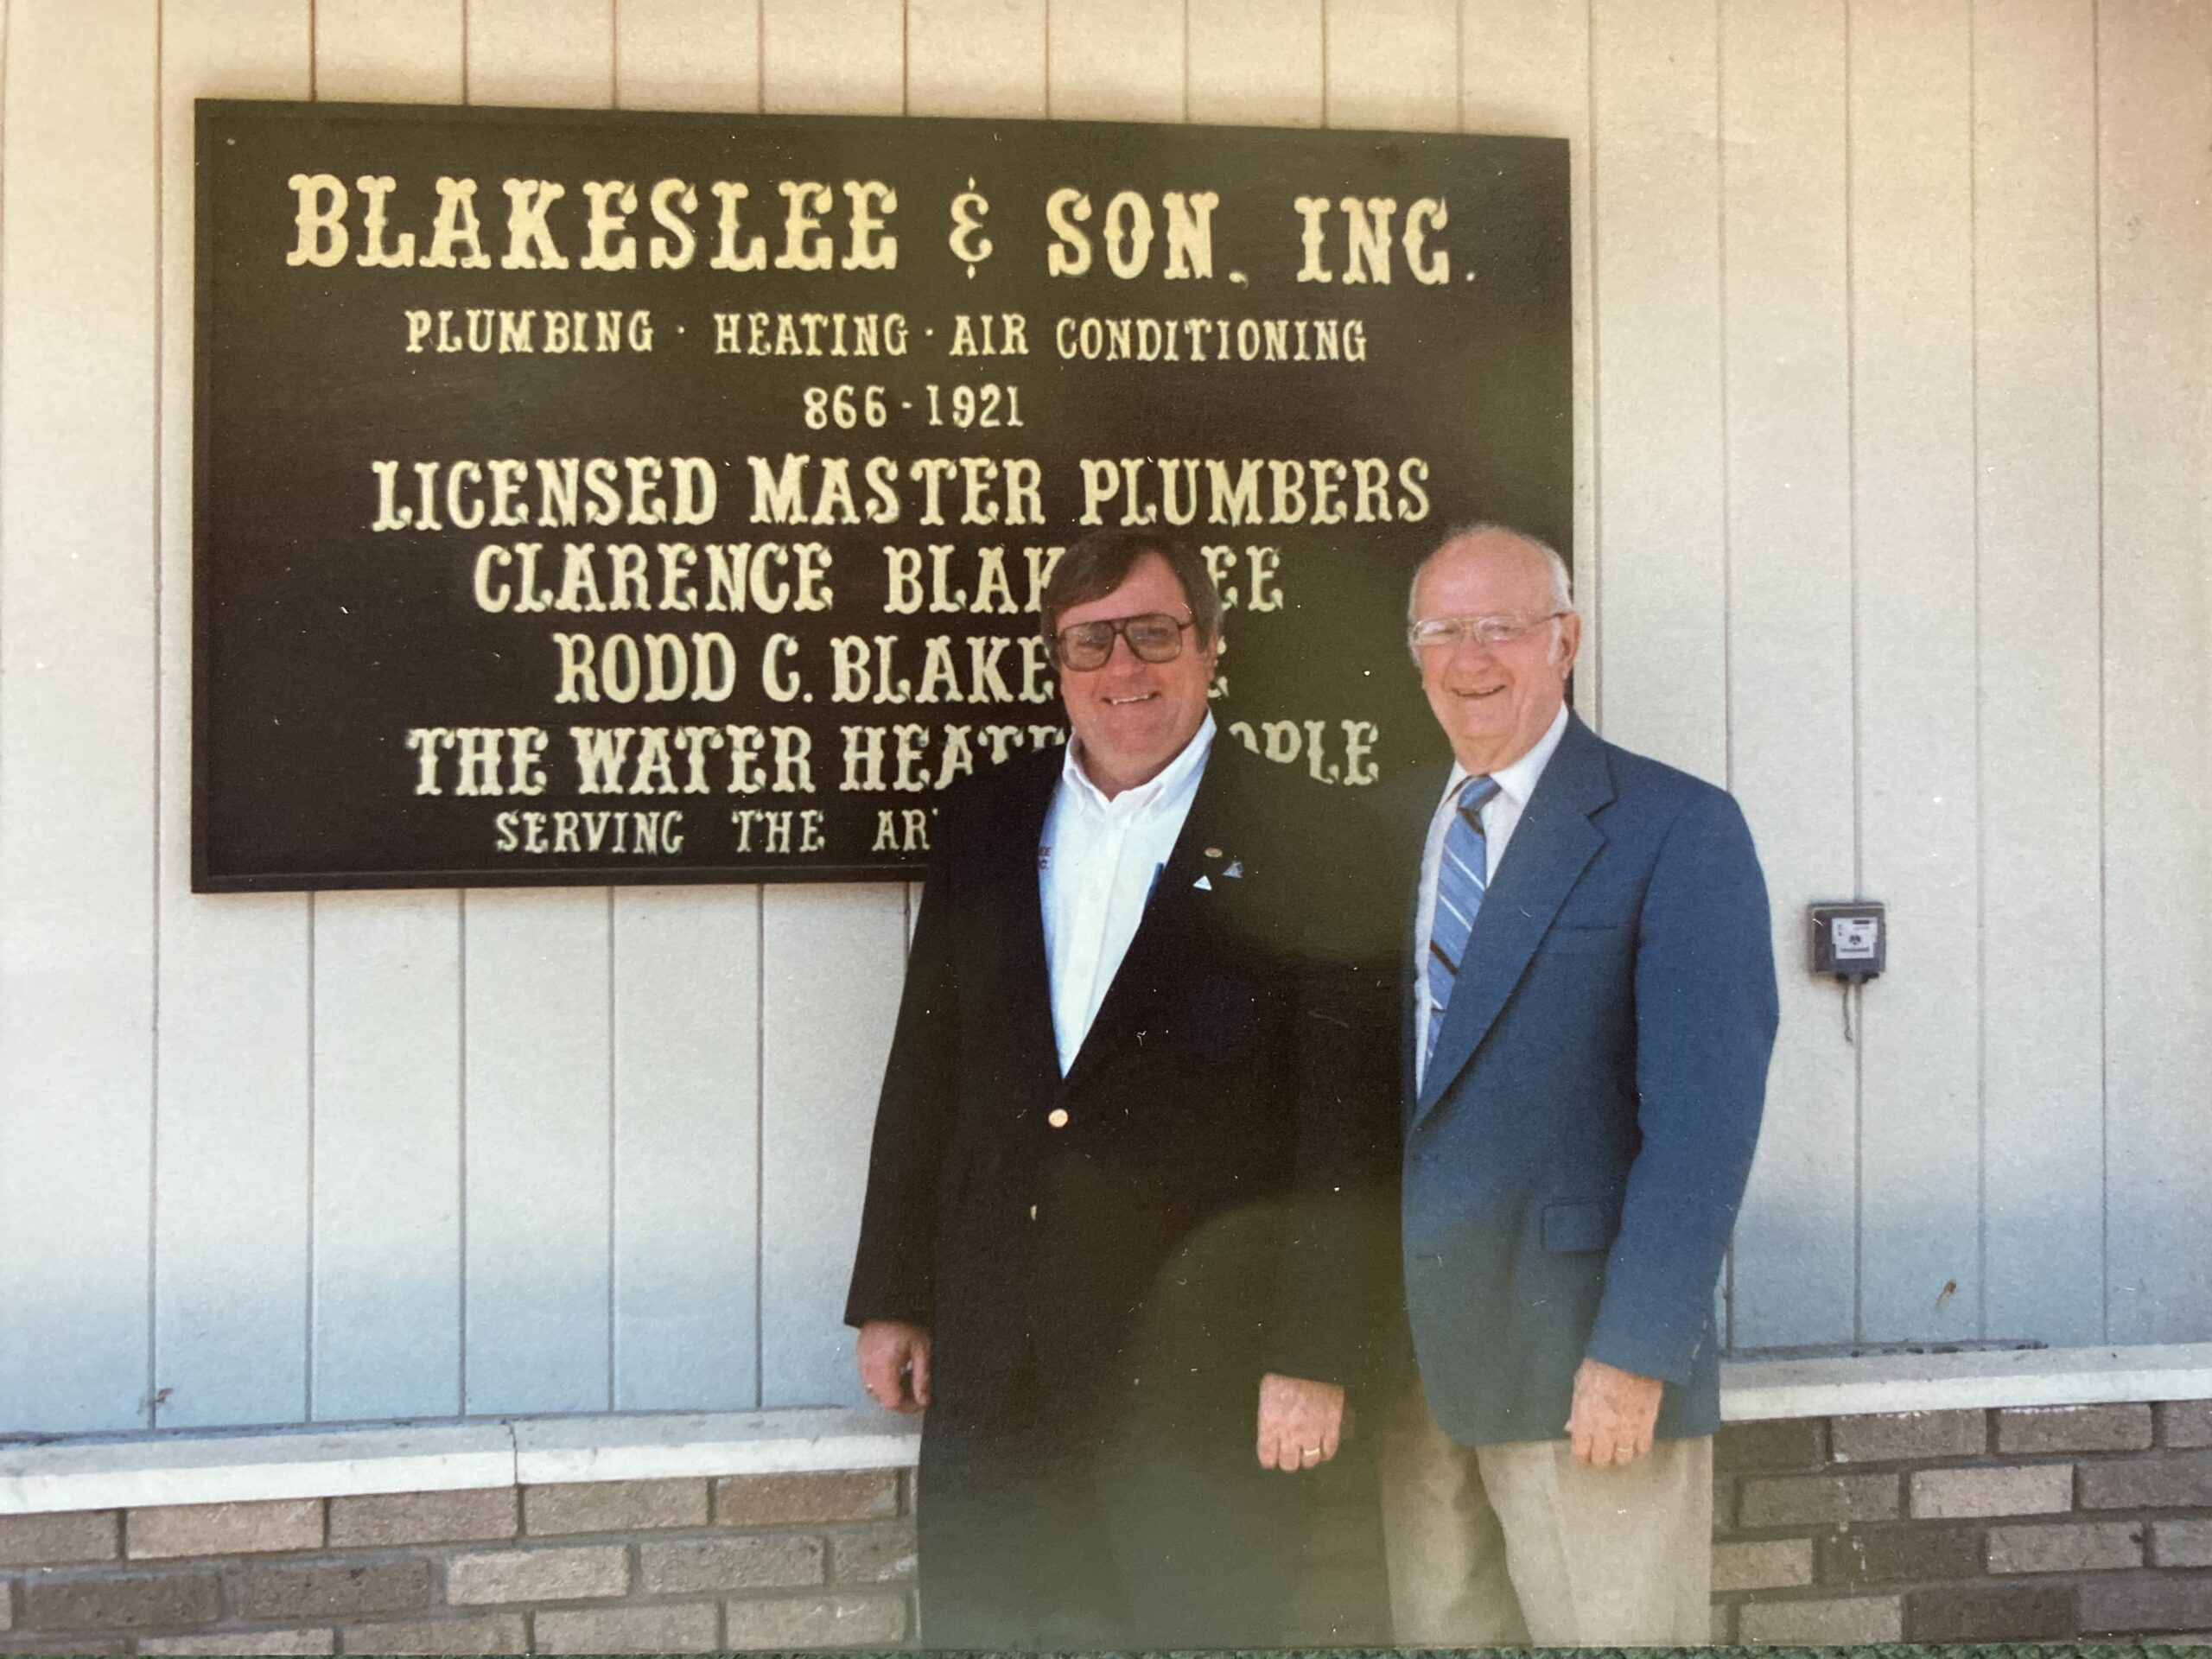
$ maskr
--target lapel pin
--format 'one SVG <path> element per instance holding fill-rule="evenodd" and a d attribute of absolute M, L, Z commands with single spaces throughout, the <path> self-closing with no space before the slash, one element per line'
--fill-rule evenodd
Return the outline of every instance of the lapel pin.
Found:
<path fill-rule="evenodd" d="M 1208 847 L 1204 851 L 1204 856 L 1209 859 L 1218 860 L 1224 855 L 1223 849 L 1217 847 Z"/>
<path fill-rule="evenodd" d="M 1205 891 L 1212 891 L 1212 885 L 1210 880 L 1206 875 L 1201 874 L 1193 883 L 1194 888 Z"/>
<path fill-rule="evenodd" d="M 1243 867 L 1240 859 L 1231 861 L 1223 872 L 1224 879 L 1240 879 L 1243 873 Z"/>

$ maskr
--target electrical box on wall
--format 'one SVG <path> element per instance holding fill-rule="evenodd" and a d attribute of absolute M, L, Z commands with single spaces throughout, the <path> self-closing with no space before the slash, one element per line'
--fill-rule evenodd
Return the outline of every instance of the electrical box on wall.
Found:
<path fill-rule="evenodd" d="M 1811 906 L 1811 967 L 1815 973 L 1833 975 L 1847 982 L 1861 982 L 1881 975 L 1885 964 L 1887 934 L 1885 906 L 1880 902 L 1820 903 Z"/>

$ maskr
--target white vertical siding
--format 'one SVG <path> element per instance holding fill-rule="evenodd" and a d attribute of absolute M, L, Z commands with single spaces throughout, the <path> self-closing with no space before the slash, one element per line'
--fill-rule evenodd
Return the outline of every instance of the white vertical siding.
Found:
<path fill-rule="evenodd" d="M 2101 1161 L 2102 1043 L 2100 564 L 2096 293 L 2094 6 L 2092 0 L 1976 0 L 1973 29 L 1975 367 L 1982 963 L 1985 1331 L 2081 1344 L 2102 1340 L 2103 1202 Z"/>
<path fill-rule="evenodd" d="M 2208 701 L 2212 462 L 2206 395 L 2212 345 L 2207 274 L 2212 264 L 2212 14 L 2195 0 L 2105 0 L 2097 11 L 2101 457 L 2103 532 L 2106 1123 L 2108 1341 L 2200 1340 L 2212 1325 L 2205 1264 L 2212 1260 L 2212 1206 L 2205 1194 L 2212 1156 L 2212 701 Z"/>
<path fill-rule="evenodd" d="M 861 1403 L 849 1334 L 840 1323 L 856 1235 L 875 1097 L 896 1007 L 906 933 L 906 894 L 894 886 L 779 885 L 762 889 L 760 1287 L 761 1404 Z M 770 112 L 899 113 L 905 104 L 908 23 L 897 0 L 764 0 L 763 107 Z M 1034 73 L 1042 76 L 1040 41 Z"/>
<path fill-rule="evenodd" d="M 1461 94 L 1460 131 L 1561 137 L 1570 143 L 1573 387 L 1573 583 L 1577 604 L 1592 618 L 1604 602 L 1598 543 L 1591 168 L 1591 93 L 1589 14 L 1586 0 L 1462 0 L 1460 22 Z M 1602 702 L 1603 666 L 1600 652 L 1586 646 L 1574 674 L 1577 707 L 1594 719 Z"/>
<path fill-rule="evenodd" d="M 613 903 L 605 889 L 469 893 L 465 904 L 466 1230 L 465 1410 L 480 1413 L 607 1409 L 613 1402 Z M 472 0 L 466 7 L 467 98 L 473 103 L 605 108 L 613 101 L 613 0 Z"/>
<path fill-rule="evenodd" d="M 157 62 L 150 8 L 10 0 L 0 208 L 0 1296 L 8 1338 L 0 1343 L 0 1422 L 15 1430 L 60 1432 L 144 1425 L 149 1407 L 149 1249 L 156 1070 L 154 1033 L 157 571 L 154 550 L 158 289 Z"/>
<path fill-rule="evenodd" d="M 1866 993 L 1859 1009 L 1859 1337 L 1875 1341 L 1978 1335 L 1979 960 L 1970 10 L 1965 0 L 1852 0 L 1848 69 L 1853 363 L 1853 509 L 1860 893 L 1887 901 L 1894 927 L 1889 975 Z"/>
<path fill-rule="evenodd" d="M 618 889 L 613 896 L 614 1102 L 613 1219 L 613 1404 L 618 1409 L 750 1408 L 758 1404 L 760 899 L 755 887 Z M 627 0 L 616 10 L 615 100 L 621 108 L 755 109 L 760 81 L 759 6 L 743 0 L 705 10 L 677 0 Z"/>
<path fill-rule="evenodd" d="M 1731 1336 L 1739 1348 L 1906 1338 L 2206 1339 L 2212 1156 L 2212 898 L 2207 277 L 2212 20 L 2193 0 L 4 0 L 0 35 L 0 1433 L 546 1410 L 776 1406 L 856 1399 L 840 1306 L 912 899 L 896 885 L 197 898 L 188 892 L 192 207 L 190 100 L 199 95 L 1140 119 L 1547 133 L 1573 144 L 1577 584 L 1594 626 L 1577 691 L 1611 736 L 1732 784 L 1765 854 L 1786 1001 L 1769 1126 L 1732 1266 Z M 1897 938 L 1846 1044 L 1838 993 L 1802 974 L 1803 904 L 1859 891 L 1890 901 Z"/>
<path fill-rule="evenodd" d="M 1603 664 L 1604 695 L 1593 706 L 1607 737 L 1719 783 L 1728 781 L 1726 483 L 1723 467 L 1717 14 L 1707 0 L 1596 0 L 1592 27 L 1595 407 L 1601 590 L 1591 645 Z"/>
<path fill-rule="evenodd" d="M 314 1289 L 309 1415 L 327 1421 L 456 1414 L 461 1411 L 463 1236 L 462 896 L 455 892 L 321 894 L 312 899 L 314 1041 L 313 1246 Z M 465 39 L 461 0 L 315 0 L 315 95 L 331 101 L 461 101 Z"/>
<path fill-rule="evenodd" d="M 301 894 L 250 895 L 242 906 L 211 905 L 190 893 L 190 773 L 192 743 L 192 325 L 194 272 L 194 100 L 200 96 L 305 97 L 308 91 L 308 0 L 167 0 L 161 11 L 160 474 L 156 500 L 161 579 L 159 713 L 158 1114 L 155 1138 L 155 1425 L 181 1427 L 298 1418 L 306 1413 L 310 1138 L 309 900 Z"/>
<path fill-rule="evenodd" d="M 1849 351 L 1844 0 L 1729 0 L 1721 11 L 1723 391 L 1727 416 L 1726 464 L 1730 745 L 1732 784 L 1753 826 L 1770 891 L 1783 1007 L 1755 1185 L 1738 1229 L 1731 1283 L 1732 1341 L 1750 1347 L 1838 1343 L 1853 1336 L 1853 1192 L 1836 1175 L 1851 1166 L 1857 1078 L 1854 1049 L 1843 1039 L 1837 989 L 1803 973 L 1806 904 L 1849 894 L 1853 817 L 1843 810 L 1853 772 Z"/>

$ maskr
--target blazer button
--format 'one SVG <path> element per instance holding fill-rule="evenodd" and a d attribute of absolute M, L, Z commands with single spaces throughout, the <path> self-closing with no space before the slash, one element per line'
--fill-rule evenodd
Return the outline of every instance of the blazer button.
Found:
<path fill-rule="evenodd" d="M 1051 1127 L 1057 1128 L 1065 1128 L 1070 1121 L 1070 1115 L 1065 1108 L 1055 1108 L 1048 1115 L 1047 1121 Z"/>

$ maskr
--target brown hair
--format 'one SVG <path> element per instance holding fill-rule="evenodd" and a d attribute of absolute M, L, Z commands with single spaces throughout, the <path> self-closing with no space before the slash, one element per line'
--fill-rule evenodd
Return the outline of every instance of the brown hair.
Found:
<path fill-rule="evenodd" d="M 1181 588 L 1201 645 L 1218 637 L 1223 607 L 1206 563 L 1201 556 L 1172 538 L 1143 530 L 1116 528 L 1091 531 L 1070 546 L 1054 566 L 1040 601 L 1040 621 L 1044 637 L 1050 642 L 1057 634 L 1059 618 L 1072 607 L 1107 596 L 1119 588 L 1144 556 L 1155 553 L 1166 563 Z"/>

